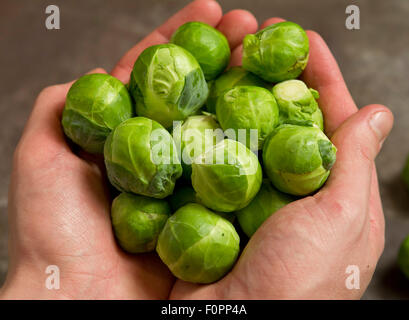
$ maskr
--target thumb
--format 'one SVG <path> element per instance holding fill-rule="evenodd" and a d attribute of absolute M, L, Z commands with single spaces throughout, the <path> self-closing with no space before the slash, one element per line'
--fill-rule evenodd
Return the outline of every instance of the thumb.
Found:
<path fill-rule="evenodd" d="M 380 105 L 370 105 L 361 109 L 345 121 L 335 132 L 331 140 L 338 149 L 337 158 L 326 186 L 322 191 L 322 195 L 329 194 L 332 199 L 337 199 L 342 203 L 353 203 L 355 208 L 363 208 L 367 205 L 370 193 L 370 188 L 374 161 L 381 148 L 383 142 L 386 138 L 392 128 L 393 122 L 393 116 L 390 110 L 384 106 Z"/>

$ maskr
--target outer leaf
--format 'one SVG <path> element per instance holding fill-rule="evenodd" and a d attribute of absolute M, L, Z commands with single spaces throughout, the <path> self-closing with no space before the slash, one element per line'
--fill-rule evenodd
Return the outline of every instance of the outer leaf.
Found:
<path fill-rule="evenodd" d="M 309 45 L 308 38 L 304 30 L 298 25 L 292 22 L 281 22 L 270 26 L 254 34 L 250 34 L 245 37 L 243 41 L 243 53 L 242 64 L 244 68 L 256 74 L 267 81 L 275 83 L 290 79 L 294 79 L 298 77 L 307 65 L 309 52 Z"/>
<path fill-rule="evenodd" d="M 200 22 L 188 22 L 177 29 L 173 35 L 172 34 L 171 42 L 184 48 L 190 52 L 195 57 L 199 63 L 207 80 L 215 79 L 228 65 L 230 58 L 230 48 L 227 39 L 221 32 L 207 24 Z"/>
<path fill-rule="evenodd" d="M 104 152 L 105 162 L 109 180 L 119 191 L 128 192 L 158 198 L 164 198 L 172 193 L 176 180 L 182 175 L 182 169 L 177 156 L 174 142 L 171 136 L 164 128 L 154 121 L 143 117 L 136 117 L 128 120 L 121 124 L 111 133 L 106 142 Z M 158 141 L 154 141 L 153 137 L 159 137 L 164 140 Z"/>
<path fill-rule="evenodd" d="M 262 178 L 261 167 L 255 154 L 254 154 L 243 145 L 230 139 L 226 139 L 219 143 L 212 149 L 201 156 L 196 158 L 192 166 L 192 181 L 193 187 L 197 193 L 198 200 L 209 208 L 217 211 L 226 212 L 231 212 L 247 206 L 257 193 L 260 187 Z"/>
<path fill-rule="evenodd" d="M 288 124 L 284 124 L 276 128 L 266 141 L 263 150 L 263 161 L 265 170 L 273 185 L 279 190 L 290 194 L 303 196 L 311 193 L 319 189 L 325 182 L 330 172 L 329 169 L 335 161 L 336 148 L 319 128 L 311 126 L 303 126 Z"/>
<path fill-rule="evenodd" d="M 136 111 L 139 116 L 144 116 L 157 121 L 166 128 L 170 128 L 175 120 L 183 120 L 188 116 L 197 112 L 207 99 L 208 89 L 203 73 L 196 59 L 186 50 L 174 44 L 164 44 L 160 45 L 152 46 L 144 50 L 135 63 L 131 76 L 130 85 L 130 89 L 136 103 Z"/>
<path fill-rule="evenodd" d="M 75 82 L 68 92 L 62 120 L 62 124 L 65 134 L 74 142 L 80 146 L 85 150 L 92 153 L 102 153 L 103 149 L 104 143 L 108 135 L 117 125 L 133 116 L 133 108 L 131 99 L 125 86 L 118 79 L 106 74 L 90 74 L 82 77 Z"/>
<path fill-rule="evenodd" d="M 170 215 L 170 209 L 168 203 L 164 200 L 155 199 L 126 193 L 123 193 L 113 200 L 111 215 L 114 231 L 119 243 L 124 250 L 131 253 L 139 253 L 153 251 L 156 246 L 157 239 L 167 220 Z"/>
<path fill-rule="evenodd" d="M 229 271 L 236 260 L 239 252 L 239 243 L 240 239 L 233 226 L 230 222 L 200 205 L 191 203 L 179 209 L 167 222 L 159 237 L 157 247 L 157 252 L 162 260 L 176 277 L 185 281 L 200 283 L 210 283 L 218 280 Z"/>
<path fill-rule="evenodd" d="M 274 97 L 267 89 L 254 86 L 237 86 L 229 90 L 219 97 L 216 107 L 216 115 L 224 131 L 227 133 L 229 129 L 233 129 L 236 137 L 229 137 L 243 143 L 252 150 L 256 150 L 261 149 L 267 136 L 271 133 L 278 124 L 279 116 L 278 106 Z M 245 135 L 246 141 L 239 140 L 240 138 L 239 130 L 245 130 Z M 251 139 L 252 129 L 256 134 L 255 139 Z"/>
<path fill-rule="evenodd" d="M 229 69 L 220 76 L 220 77 L 213 81 L 211 86 L 209 86 L 209 96 L 206 102 L 206 107 L 208 112 L 212 113 L 216 113 L 216 105 L 218 97 L 222 95 L 226 91 L 236 86 L 242 85 L 243 86 L 255 86 L 268 88 L 268 84 L 254 74 L 242 68 L 242 67 L 237 66 Z"/>

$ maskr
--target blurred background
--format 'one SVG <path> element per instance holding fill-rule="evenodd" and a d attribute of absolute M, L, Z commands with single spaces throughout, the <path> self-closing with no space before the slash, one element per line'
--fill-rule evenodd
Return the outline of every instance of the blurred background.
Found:
<path fill-rule="evenodd" d="M 126 51 L 170 16 L 189 2 L 185 0 L 111 0 L 107 1 L 93 0 L 76 1 L 60 0 L 47 1 L 37 0 L 0 0 L 0 61 L 1 65 L 0 90 L 0 153 L 2 157 L 0 161 L 0 287 L 4 281 L 7 271 L 7 194 L 13 153 L 31 109 L 36 96 L 43 87 L 54 84 L 69 81 L 96 67 L 102 67 L 109 71 Z M 386 220 L 386 239 L 385 250 L 375 273 L 373 280 L 365 294 L 364 299 L 409 299 L 409 281 L 404 279 L 396 265 L 396 258 L 400 243 L 409 232 L 409 195 L 400 179 L 400 174 L 409 150 L 409 89 L 408 82 L 409 60 L 409 1 L 399 0 L 365 0 L 357 1 L 331 0 L 219 0 L 224 12 L 237 8 L 251 10 L 261 23 L 267 18 L 277 16 L 299 23 L 306 29 L 313 29 L 321 34 L 335 55 L 353 97 L 358 107 L 373 103 L 386 104 L 395 114 L 395 126 L 377 160 L 377 167 Z M 361 29 L 352 31 L 345 29 L 345 8 L 351 4 L 359 5 L 361 15 Z M 45 8 L 51 4 L 59 6 L 61 15 L 61 30 L 47 30 L 45 26 Z"/>

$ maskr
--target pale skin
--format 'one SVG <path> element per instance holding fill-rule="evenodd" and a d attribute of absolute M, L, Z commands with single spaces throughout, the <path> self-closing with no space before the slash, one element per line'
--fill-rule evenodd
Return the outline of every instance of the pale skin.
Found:
<path fill-rule="evenodd" d="M 265 222 L 249 242 L 232 271 L 218 282 L 208 285 L 191 284 L 175 279 L 155 254 L 127 255 L 116 245 L 110 222 L 110 198 L 103 170 L 90 157 L 73 153 L 64 137 L 60 122 L 66 94 L 72 82 L 46 88 L 39 95 L 14 155 L 9 198 L 9 269 L 6 281 L 0 292 L 0 298 L 7 299 L 261 299 L 360 299 L 370 281 L 384 245 L 384 219 L 378 187 L 374 160 L 393 125 L 393 116 L 385 106 L 370 105 L 358 110 L 349 93 L 336 62 L 322 38 L 316 32 L 308 31 L 310 43 L 310 60 L 302 78 L 311 87 L 320 92 L 319 103 L 324 115 L 326 132 L 338 149 L 337 160 L 327 183 L 317 194 L 295 202 L 278 211 Z M 127 83 L 134 61 L 147 46 L 167 42 L 175 29 L 187 21 L 202 21 L 216 27 L 227 36 L 232 50 L 232 65 L 239 65 L 241 60 L 241 43 L 245 34 L 257 32 L 258 24 L 252 13 L 242 10 L 234 10 L 223 15 L 220 6 L 213 0 L 197 0 L 188 5 L 126 53 L 110 74 Z M 45 288 L 46 267 L 50 265 L 58 265 L 61 275 L 60 290 L 49 290 Z M 348 290 L 345 285 L 347 265 L 357 265 L 360 270 L 360 289 Z M 260 29 L 283 20 L 278 18 L 272 18 L 261 24 Z M 100 68 L 91 72 L 106 72 Z"/>

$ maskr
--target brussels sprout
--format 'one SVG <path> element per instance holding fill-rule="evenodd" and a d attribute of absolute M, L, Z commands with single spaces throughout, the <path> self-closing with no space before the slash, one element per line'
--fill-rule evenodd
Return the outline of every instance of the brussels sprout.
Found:
<path fill-rule="evenodd" d="M 167 221 L 162 231 L 159 236 L 156 249 L 161 259 L 176 277 L 185 281 L 197 283 L 210 283 L 218 280 L 226 274 L 232 267 L 238 256 L 240 239 L 236 231 L 230 222 L 202 206 L 198 204 L 191 203 L 182 207 L 172 216 Z"/>
<path fill-rule="evenodd" d="M 203 73 L 196 59 L 186 50 L 174 44 L 162 44 L 149 47 L 143 51 L 136 61 L 131 74 L 130 89 L 136 103 L 136 111 L 137 115 L 147 117 L 157 121 L 166 128 L 170 128 L 174 120 L 183 120 L 190 115 L 194 114 L 203 105 L 207 98 L 208 94 L 208 88 Z"/>
<path fill-rule="evenodd" d="M 170 207 L 166 201 L 127 193 L 122 193 L 114 199 L 112 206 L 111 216 L 113 228 L 117 239 L 121 247 L 126 251 L 132 253 L 139 253 L 153 251 L 156 246 L 157 239 L 167 220 L 170 215 Z"/>
<path fill-rule="evenodd" d="M 281 22 L 273 25 L 269 26 L 255 34 L 248 34 L 243 41 L 243 51 L 242 64 L 244 68 L 256 74 L 265 80 L 276 83 L 286 80 L 297 78 L 305 68 L 307 64 L 309 53 L 309 43 L 308 38 L 305 32 L 298 24 L 291 22 Z"/>
<path fill-rule="evenodd" d="M 275 187 L 281 191 L 290 194 L 303 196 L 311 193 L 320 188 L 325 182 L 336 159 L 336 148 L 320 129 L 314 126 L 301 126 L 290 124 L 283 124 L 276 128 L 270 136 L 266 139 L 263 151 L 263 161 L 265 170 L 268 176 Z"/>
<path fill-rule="evenodd" d="M 237 66 L 231 68 L 222 74 L 220 77 L 213 81 L 211 81 L 211 85 L 209 85 L 209 94 L 208 98 L 206 102 L 206 108 L 208 112 L 212 113 L 216 113 L 216 105 L 218 97 L 227 90 L 231 89 L 235 86 L 242 85 L 256 86 L 263 87 L 267 88 L 269 86 L 264 81 L 252 73 L 242 68 L 242 67 Z"/>
<path fill-rule="evenodd" d="M 171 194 L 174 188 L 175 182 L 182 174 L 182 170 L 174 142 L 170 134 L 158 122 L 142 117 L 136 117 L 128 120 L 116 127 L 108 137 L 105 146 L 104 153 L 105 161 L 108 177 L 113 186 L 123 192 L 130 192 L 156 198 L 163 198 Z"/>
<path fill-rule="evenodd" d="M 257 156 L 248 149 L 242 144 L 233 140 L 225 139 L 217 144 L 214 148 L 209 150 L 195 159 L 192 165 L 192 183 L 197 195 L 198 201 L 214 211 L 229 212 L 238 210 L 247 206 L 257 193 L 260 187 L 262 180 L 262 172 Z"/>
<path fill-rule="evenodd" d="M 248 206 L 236 212 L 237 217 L 240 225 L 245 234 L 249 237 L 251 237 L 263 223 L 269 217 L 278 210 L 296 199 L 291 196 L 280 192 L 271 186 L 270 182 L 268 180 L 264 179 L 261 187 L 255 198 L 250 203 Z"/>
<path fill-rule="evenodd" d="M 196 194 L 196 193 L 192 187 L 188 186 L 183 186 L 181 187 L 177 187 L 174 192 L 169 198 L 169 200 L 171 207 L 173 211 L 176 211 L 183 206 L 189 203 L 199 203 L 199 199 L 197 199 Z M 235 215 L 231 213 L 228 213 L 215 211 L 214 213 L 219 215 L 224 218 L 233 223 L 235 219 Z"/>
<path fill-rule="evenodd" d="M 190 180 L 192 171 L 191 164 L 193 159 L 212 147 L 225 138 L 222 130 L 212 115 L 195 115 L 187 118 L 182 126 L 176 126 L 173 131 L 173 135 L 176 145 L 181 147 L 177 149 L 181 151 L 181 159 L 183 170 L 183 175 L 185 178 Z"/>
<path fill-rule="evenodd" d="M 117 125 L 133 116 L 133 108 L 131 98 L 125 86 L 117 79 L 107 74 L 89 74 L 78 79 L 71 87 L 67 95 L 62 118 L 62 124 L 65 134 L 75 143 L 81 147 L 86 151 L 92 153 L 103 153 L 104 144 L 106 139 L 109 134 Z"/>
<path fill-rule="evenodd" d="M 221 126 L 225 131 L 226 135 L 241 142 L 247 146 L 252 150 L 257 150 L 262 148 L 265 138 L 271 133 L 278 123 L 279 117 L 279 110 L 273 94 L 265 88 L 252 86 L 237 86 L 223 93 L 217 101 L 216 110 L 216 114 Z M 232 129 L 234 137 L 230 136 L 228 129 Z M 251 130 L 256 130 L 254 138 Z"/>
<path fill-rule="evenodd" d="M 309 120 L 316 124 L 323 131 L 323 119 L 321 111 L 316 100 L 319 98 L 319 92 L 313 89 L 308 89 L 304 82 L 297 80 L 288 80 L 277 84 L 273 87 L 272 91 L 279 107 L 280 122 L 284 123 L 288 121 L 302 121 Z"/>
<path fill-rule="evenodd" d="M 398 254 L 398 264 L 401 270 L 405 276 L 409 279 L 409 234 L 402 243 Z"/>
<path fill-rule="evenodd" d="M 409 156 L 406 161 L 406 163 L 402 173 L 402 177 L 403 181 L 408 189 L 409 191 Z"/>
<path fill-rule="evenodd" d="M 170 42 L 182 47 L 191 53 L 198 61 L 203 71 L 206 80 L 211 80 L 216 78 L 227 66 L 230 60 L 230 49 L 229 44 L 225 36 L 221 32 L 209 25 L 201 22 L 188 22 L 178 28 L 172 36 Z"/>

